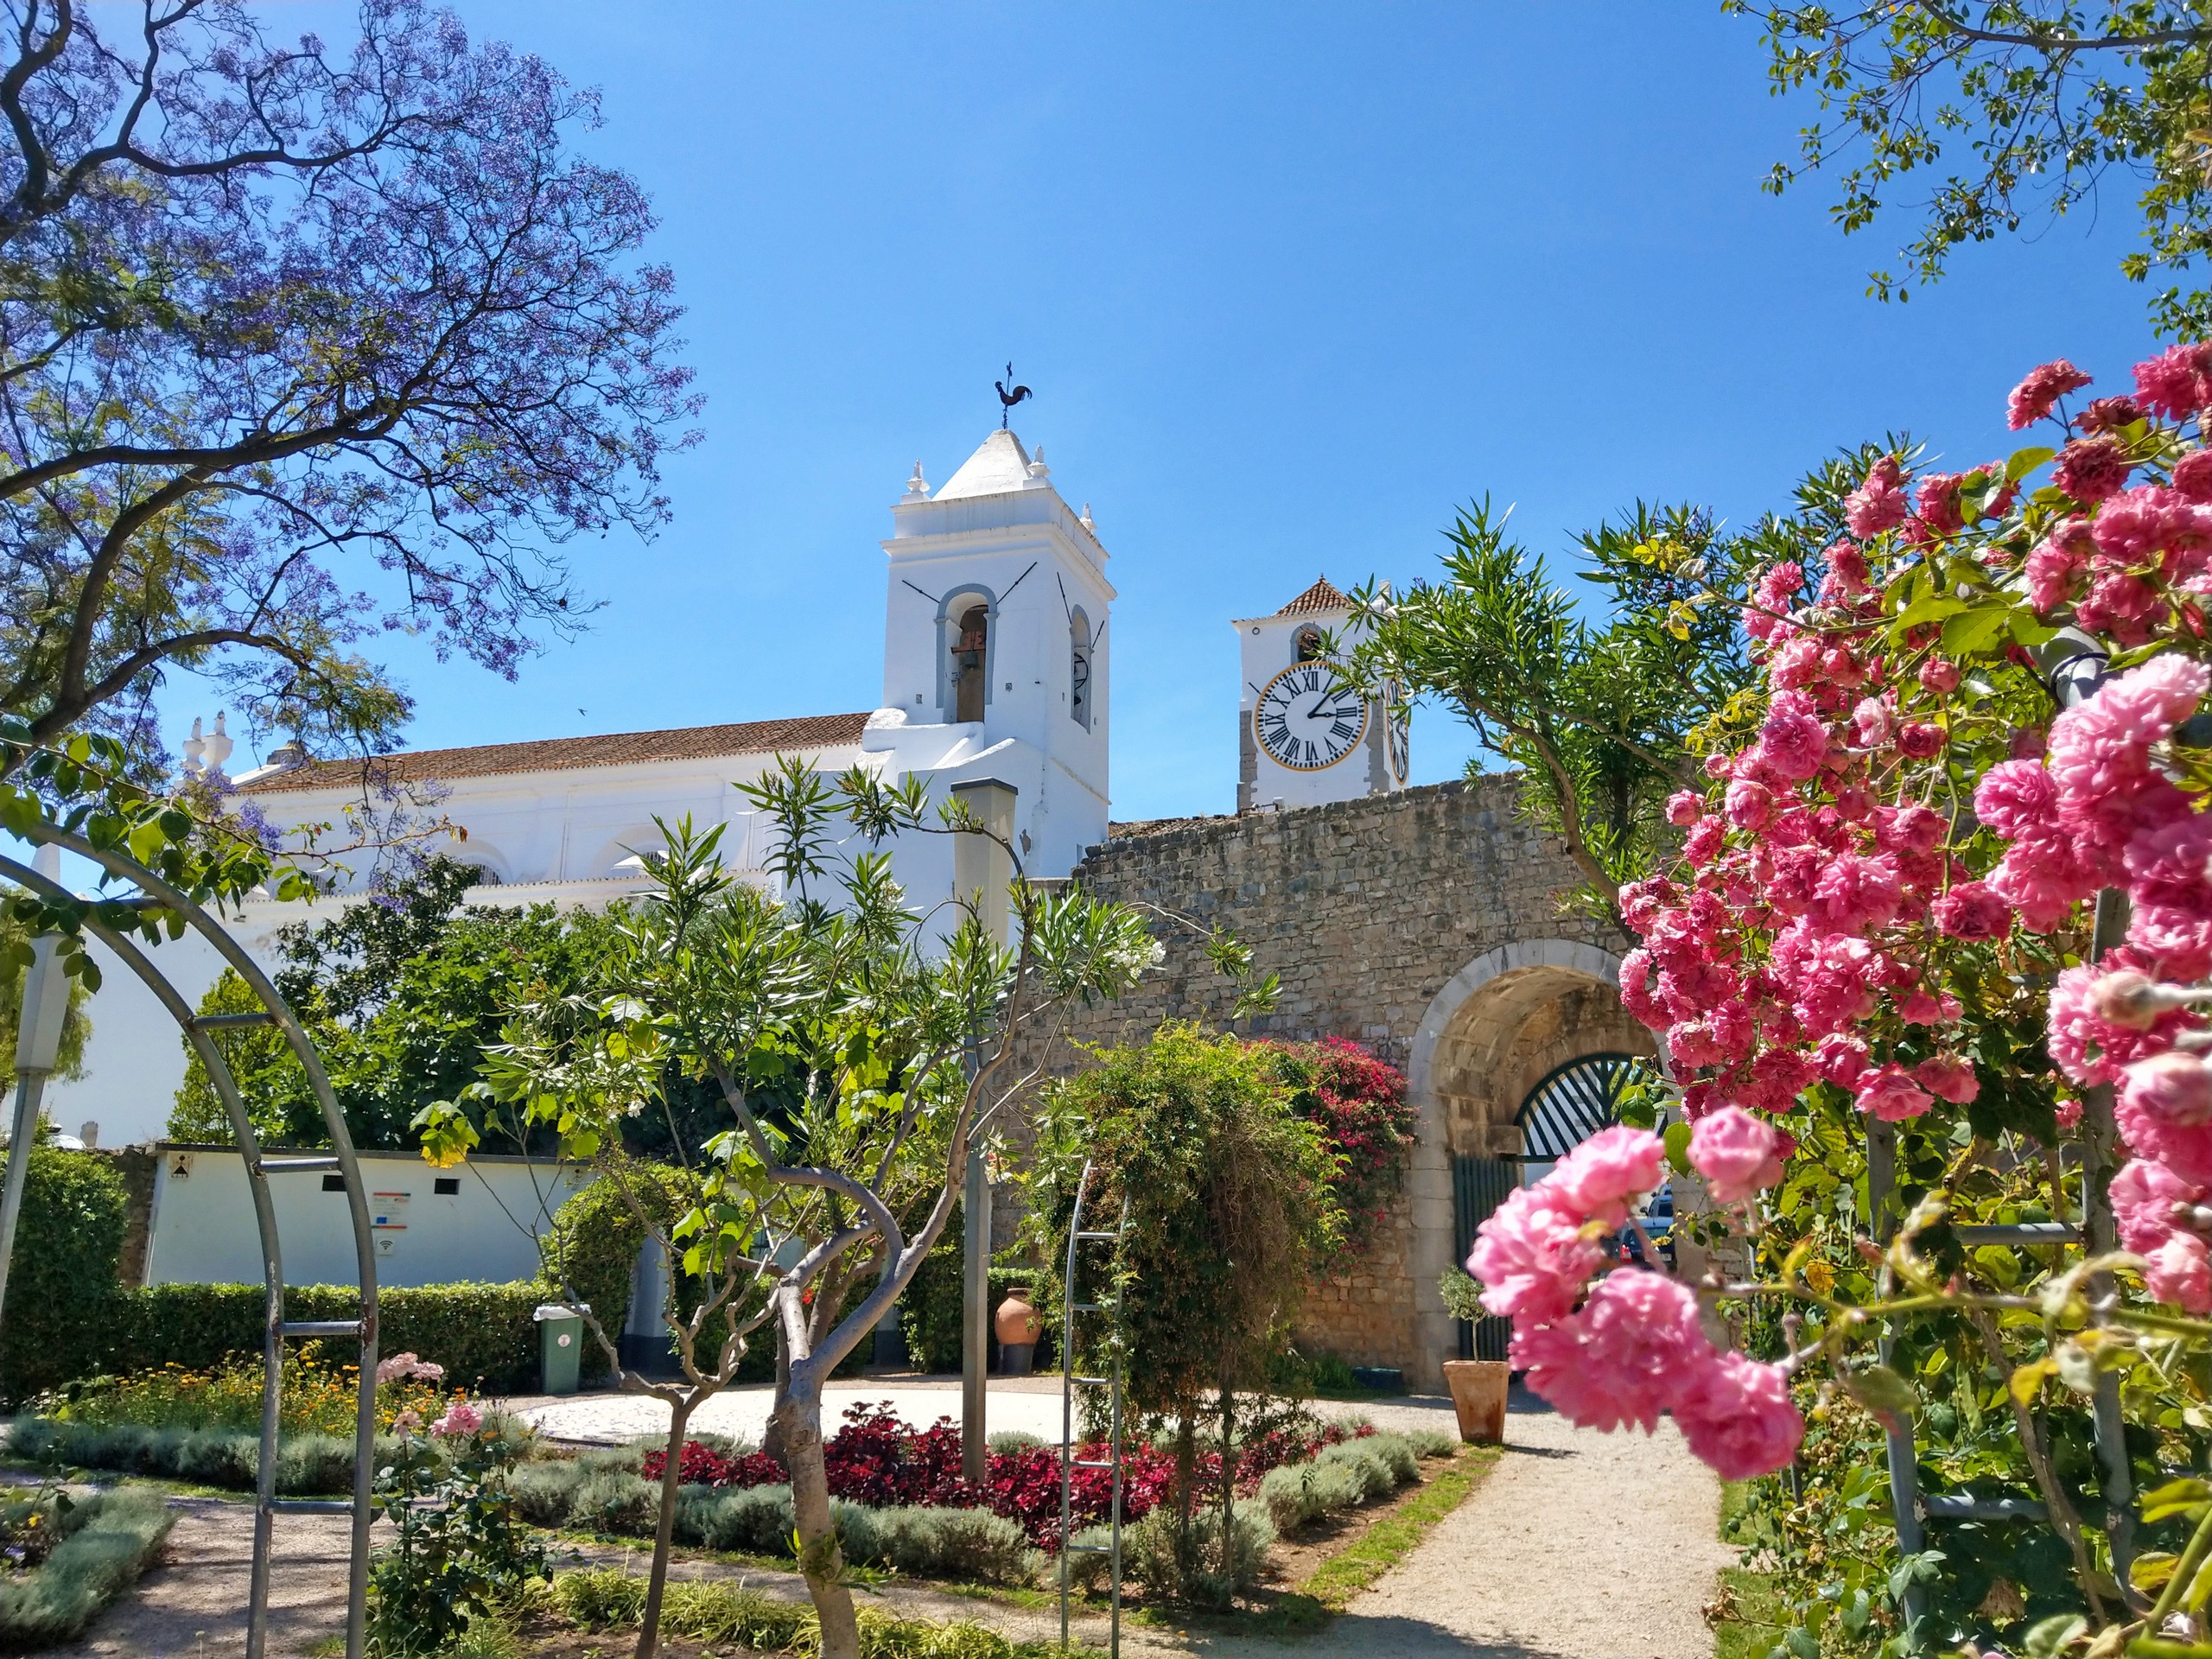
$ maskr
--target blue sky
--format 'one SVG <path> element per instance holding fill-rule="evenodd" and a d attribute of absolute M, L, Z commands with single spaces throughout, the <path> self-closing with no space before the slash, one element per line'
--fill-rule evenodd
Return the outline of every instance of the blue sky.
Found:
<path fill-rule="evenodd" d="M 1236 617 L 1275 607 L 1313 579 L 1412 578 L 1431 569 L 1455 504 L 1489 493 L 1539 550 L 1638 497 L 1700 500 L 1738 521 L 1782 500 L 1799 471 L 1837 444 L 1906 427 L 1959 461 L 2004 453 L 2003 394 L 2028 365 L 2064 353 L 2112 385 L 2151 345 L 2140 295 L 2114 269 L 2134 219 L 2125 199 L 2036 238 L 1967 251 L 1949 282 L 1901 307 L 1866 298 L 1864 280 L 1908 227 L 1841 238 L 1817 186 L 1776 201 L 1757 183 L 1811 109 L 1767 95 L 1756 28 L 1711 4 L 1039 4 L 628 5 L 467 0 L 463 18 L 604 90 L 607 124 L 578 142 L 645 182 L 663 220 L 651 253 L 676 268 L 708 436 L 667 469 L 676 521 L 650 545 L 620 537 L 573 549 L 580 585 L 607 601 L 583 641 L 551 647 L 512 685 L 399 641 L 388 652 L 419 701 L 416 747 L 864 709 L 878 700 L 887 511 L 916 458 L 941 482 L 997 420 L 991 381 L 1008 357 L 1038 397 L 1016 419 L 1071 502 L 1092 504 L 1121 594 L 1112 631 L 1114 808 L 1120 818 L 1230 810 L 1235 780 Z M 1414 769 L 1424 782 L 1457 775 L 1471 746 L 1446 710 L 1416 717 Z M 168 698 L 171 725 L 195 712 L 188 683 Z"/>

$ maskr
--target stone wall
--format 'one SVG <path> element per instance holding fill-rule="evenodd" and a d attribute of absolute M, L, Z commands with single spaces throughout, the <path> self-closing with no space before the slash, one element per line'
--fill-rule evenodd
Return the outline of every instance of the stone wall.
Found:
<path fill-rule="evenodd" d="M 1201 929 L 1223 925 L 1254 949 L 1258 970 L 1280 975 L 1283 991 L 1274 1011 L 1236 1027 L 1257 1036 L 1351 1038 L 1408 1073 L 1423 1126 L 1404 1192 L 1364 1256 L 1313 1293 L 1304 1341 L 1360 1363 L 1402 1366 L 1414 1381 L 1434 1387 L 1452 1334 L 1433 1285 L 1452 1249 L 1451 1153 L 1513 1151 L 1511 1118 L 1529 1085 L 1562 1059 L 1603 1050 L 1649 1051 L 1649 1035 L 1624 1014 L 1609 981 L 1624 942 L 1602 922 L 1562 912 L 1560 900 L 1580 877 L 1556 838 L 1531 826 L 1516 813 L 1517 779 L 1499 778 L 1437 785 L 1302 810 L 1121 825 L 1077 867 L 1074 879 L 1100 898 L 1155 907 L 1198 926 L 1162 919 L 1156 928 L 1167 957 L 1135 996 L 1080 1013 L 1071 1035 L 1087 1043 L 1141 1041 L 1166 1019 L 1224 1022 L 1235 994 L 1203 955 Z"/>

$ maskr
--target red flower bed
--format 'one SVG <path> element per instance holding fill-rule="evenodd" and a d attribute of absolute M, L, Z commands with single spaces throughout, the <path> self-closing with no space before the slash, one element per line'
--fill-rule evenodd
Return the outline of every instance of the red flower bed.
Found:
<path fill-rule="evenodd" d="M 901 1505 L 985 1508 L 1017 1522 L 1039 1548 L 1058 1549 L 1060 1541 L 1059 1454 L 1055 1447 L 1036 1446 L 989 1455 L 985 1490 L 979 1491 L 961 1475 L 961 1431 L 950 1417 L 920 1431 L 908 1429 L 887 1405 L 860 1402 L 846 1409 L 845 1426 L 823 1443 L 828 1482 L 832 1496 L 878 1507 Z M 731 1458 L 696 1441 L 686 1441 L 679 1459 L 679 1477 L 685 1484 L 739 1488 L 785 1483 L 788 1471 L 762 1452 Z M 1320 1446 L 1375 1431 L 1325 1424 L 1314 1432 L 1273 1429 L 1245 1447 L 1239 1459 L 1237 1488 L 1249 1496 L 1268 1469 L 1309 1457 Z M 1122 1511 L 1125 1522 L 1138 1521 L 1170 1495 L 1175 1473 L 1172 1453 L 1147 1444 L 1128 1443 L 1124 1447 Z M 1112 1471 L 1078 1467 L 1071 1482 L 1071 1522 L 1077 1529 L 1109 1522 L 1111 1504 Z M 1201 1457 L 1196 1473 L 1202 1486 L 1219 1478 L 1219 1456 Z M 666 1453 L 647 1453 L 641 1470 L 649 1480 L 662 1476 Z M 1096 1441 L 1078 1447 L 1078 1459 L 1102 1459 L 1107 1448 Z"/>

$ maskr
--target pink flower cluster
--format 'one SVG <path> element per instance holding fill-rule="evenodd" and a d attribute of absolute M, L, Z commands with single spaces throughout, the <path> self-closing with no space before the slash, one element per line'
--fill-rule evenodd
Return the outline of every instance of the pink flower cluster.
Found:
<path fill-rule="evenodd" d="M 2066 429 L 2050 479 L 2062 497 L 2040 541 L 2009 533 L 2018 485 L 2001 465 L 1916 477 L 1898 456 L 1879 458 L 1843 505 L 1849 537 L 1826 549 L 1818 582 L 1795 560 L 1776 565 L 1754 583 L 1744 624 L 1764 670 L 1767 704 L 1749 743 L 1705 759 L 1706 788 L 1675 794 L 1665 813 L 1683 835 L 1681 866 L 1623 890 L 1622 916 L 1640 940 L 1621 968 L 1624 1002 L 1662 1039 L 1694 1130 L 1691 1154 L 1723 1202 L 1739 1201 L 1770 1176 L 1751 1128 L 1820 1082 L 1844 1090 L 1867 1117 L 1895 1122 L 1976 1099 L 1983 1080 L 1965 1054 L 1952 974 L 1986 984 L 1987 947 L 2013 933 L 2080 927 L 2096 893 L 2122 888 L 2132 906 L 2125 947 L 2061 976 L 2050 998 L 2047 1040 L 2055 1064 L 2075 1084 L 2119 1084 L 2117 1116 L 2131 1150 L 2126 1235 L 2155 1296 L 2212 1311 L 2212 1084 L 2195 1052 L 2205 1021 L 2154 986 L 2212 977 L 2212 815 L 2178 782 L 2166 747 L 2212 690 L 2212 671 L 2194 659 L 2212 632 L 2212 344 L 2175 346 L 2135 368 L 2133 396 L 2097 397 L 2069 420 L 2060 403 L 2090 380 L 2063 359 L 2035 368 L 2011 394 L 2007 418 L 2016 430 L 2051 417 Z M 1898 634 L 1881 589 L 1934 552 L 1973 557 L 1997 580 L 2024 585 L 2030 607 L 2120 651 L 2180 645 L 2129 668 L 2044 728 L 2012 731 L 2008 755 L 1985 767 L 1990 703 L 1954 700 L 1974 670 L 1944 650 L 1942 617 Z M 2196 422 L 2193 446 L 2144 423 Z M 1954 793 L 1961 767 L 1977 779 L 1969 814 Z M 1972 654 L 2028 661 L 2002 639 Z M 1573 1300 L 1554 1283 L 1541 1303 L 1548 1313 Z M 1971 527 L 1995 519 L 2005 531 L 1969 539 Z"/>
<path fill-rule="evenodd" d="M 1773 1471 L 1789 1462 L 1804 1432 L 1782 1369 L 1715 1350 L 1700 1327 L 1694 1294 L 1657 1272 L 1622 1268 L 1588 1286 L 1606 1256 L 1601 1241 L 1626 1220 L 1631 1205 L 1663 1179 L 1663 1147 L 1656 1135 L 1617 1125 L 1581 1144 L 1535 1185 L 1517 1191 L 1479 1228 L 1467 1269 L 1484 1286 L 1484 1306 L 1516 1322 L 1510 1357 L 1533 1389 L 1573 1423 L 1609 1430 L 1632 1424 L 1651 1430 L 1661 1414 L 1672 1414 L 1695 1453 L 1731 1480 Z M 1693 1136 L 1692 1157 L 1707 1174 L 1747 1193 L 1780 1175 L 1781 1151 L 1772 1129 L 1738 1112 L 1742 1123 L 1718 1117 L 1707 1125 L 1702 1150 Z"/>
<path fill-rule="evenodd" d="M 481 1412 L 464 1400 L 457 1400 L 450 1404 L 443 1414 L 430 1425 L 430 1433 L 442 1437 L 461 1437 L 475 1433 L 481 1428 L 483 1421 Z"/>
<path fill-rule="evenodd" d="M 417 1380 L 435 1382 L 443 1378 L 446 1371 L 442 1365 L 422 1360 L 412 1351 L 391 1356 L 379 1362 L 376 1369 L 376 1380 L 378 1385 L 397 1380 Z"/>

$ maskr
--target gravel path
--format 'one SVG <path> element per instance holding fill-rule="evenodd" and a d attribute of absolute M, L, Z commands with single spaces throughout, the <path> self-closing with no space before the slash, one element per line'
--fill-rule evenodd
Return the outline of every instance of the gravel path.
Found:
<path fill-rule="evenodd" d="M 1717 1541 L 1719 1483 L 1693 1458 L 1669 1421 L 1655 1436 L 1581 1431 L 1517 1394 L 1501 1462 L 1468 1502 L 1437 1526 L 1422 1547 L 1313 1639 L 1296 1644 L 1300 1659 L 1423 1659 L 1483 1655 L 1493 1659 L 1709 1659 L 1714 1643 L 1700 1611 L 1734 1552 Z M 1193 1646 L 1220 1659 L 1282 1659 L 1282 1646 L 1241 1641 L 1198 1642 Z M 1401 1407 L 1370 1410 L 1379 1424 L 1409 1409 Z"/>

